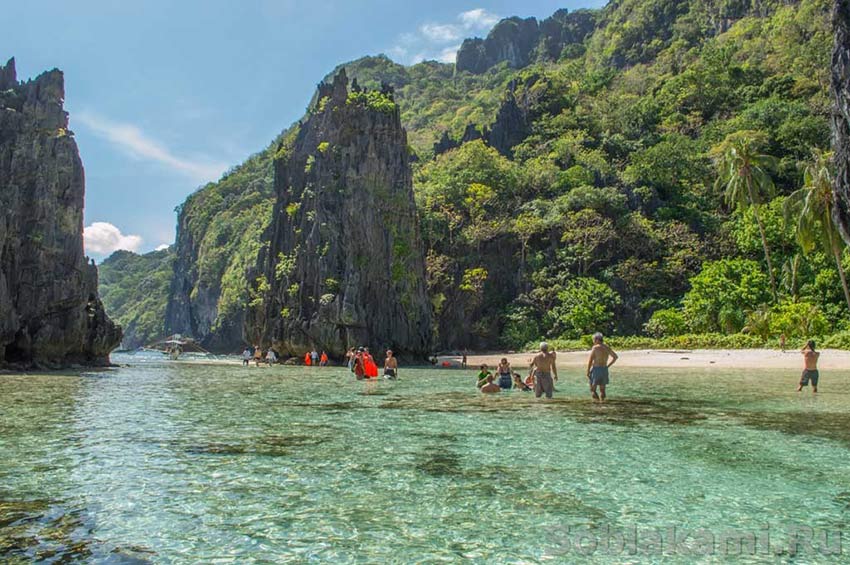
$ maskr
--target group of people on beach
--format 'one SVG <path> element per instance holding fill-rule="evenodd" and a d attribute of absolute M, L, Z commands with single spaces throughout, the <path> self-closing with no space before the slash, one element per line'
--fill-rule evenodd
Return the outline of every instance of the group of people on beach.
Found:
<path fill-rule="evenodd" d="M 252 359 L 255 363 L 258 368 L 262 362 L 270 366 L 278 362 L 278 358 L 276 352 L 270 348 L 264 352 L 262 348 L 258 345 L 254 345 L 253 347 L 247 346 L 243 349 L 241 356 L 243 366 L 249 366 Z"/>
<path fill-rule="evenodd" d="M 520 374 L 513 371 L 511 365 L 506 358 L 502 358 L 496 369 L 496 376 L 491 372 L 486 364 L 481 365 L 477 381 L 478 389 L 483 393 L 496 393 L 513 389 L 529 392 L 533 391 L 536 397 L 552 398 L 555 391 L 555 384 L 558 379 L 556 360 L 556 352 L 551 350 L 546 342 L 541 342 L 539 351 L 531 361 L 527 377 L 523 380 Z M 609 368 L 618 360 L 618 355 L 606 344 L 600 332 L 593 335 L 593 345 L 588 359 L 587 376 L 592 397 L 595 401 L 603 401 L 607 398 L 606 389 L 609 382 Z"/>
<path fill-rule="evenodd" d="M 270 366 L 278 362 L 278 357 L 276 352 L 271 347 L 264 352 L 258 344 L 252 347 L 246 346 L 241 355 L 243 366 L 249 366 L 251 359 L 255 362 L 258 367 L 261 363 L 265 363 Z M 329 362 L 329 357 L 324 350 L 320 355 L 315 349 L 305 353 L 304 362 L 305 366 L 327 366 Z"/>
<path fill-rule="evenodd" d="M 329 358 L 327 354 L 324 350 L 319 355 L 318 350 L 314 349 L 305 353 L 304 358 L 304 366 L 318 366 L 323 367 L 328 366 Z"/>

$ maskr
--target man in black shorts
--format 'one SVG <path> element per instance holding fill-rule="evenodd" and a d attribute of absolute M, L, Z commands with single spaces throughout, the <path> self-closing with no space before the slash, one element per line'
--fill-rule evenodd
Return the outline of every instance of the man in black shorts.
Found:
<path fill-rule="evenodd" d="M 810 339 L 801 351 L 804 357 L 804 369 L 802 373 L 800 382 L 797 388 L 798 393 L 811 381 L 813 393 L 817 393 L 817 389 L 819 377 L 817 365 L 820 353 L 815 350 L 815 342 Z"/>

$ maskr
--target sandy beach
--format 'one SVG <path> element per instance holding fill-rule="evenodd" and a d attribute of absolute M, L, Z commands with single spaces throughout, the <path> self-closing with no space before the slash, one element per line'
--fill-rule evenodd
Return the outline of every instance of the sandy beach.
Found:
<path fill-rule="evenodd" d="M 802 366 L 801 354 L 795 350 L 782 351 L 767 349 L 746 349 L 744 350 L 630 350 L 618 351 L 619 359 L 616 366 L 638 368 L 706 368 L 783 369 L 794 369 Z M 472 354 L 468 356 L 468 365 L 474 367 L 486 362 L 491 367 L 496 365 L 502 357 L 507 357 L 513 366 L 518 368 L 527 367 L 533 352 L 504 354 L 505 353 Z M 820 369 L 850 369 L 850 351 L 826 349 L 821 351 L 819 365 Z M 587 362 L 587 352 L 558 352 L 558 367 L 584 367 Z M 460 363 L 460 357 L 440 357 L 440 361 L 447 360 L 453 363 Z"/>
<path fill-rule="evenodd" d="M 731 350 L 719 349 L 715 350 L 619 350 L 617 366 L 625 368 L 675 368 L 692 369 L 696 368 L 743 369 L 796 369 L 802 367 L 802 359 L 799 351 L 791 350 L 753 349 Z M 506 357 L 516 369 L 525 369 L 535 352 L 514 353 L 489 352 L 485 353 L 470 353 L 467 358 L 468 366 L 474 368 L 485 362 L 492 368 L 496 366 L 501 358 Z M 850 369 L 850 351 L 827 349 L 821 351 L 819 368 L 826 370 L 833 369 Z M 558 352 L 558 367 L 573 368 L 587 366 L 587 352 L 583 351 Z M 241 359 L 235 356 L 217 356 L 213 358 L 202 356 L 182 356 L 180 363 L 241 365 Z M 440 355 L 438 359 L 440 364 L 447 361 L 454 368 L 460 367 L 461 356 Z M 133 362 L 132 356 L 118 359 L 119 363 Z M 376 361 L 381 366 L 382 358 Z M 250 366 L 254 367 L 253 360 Z"/>

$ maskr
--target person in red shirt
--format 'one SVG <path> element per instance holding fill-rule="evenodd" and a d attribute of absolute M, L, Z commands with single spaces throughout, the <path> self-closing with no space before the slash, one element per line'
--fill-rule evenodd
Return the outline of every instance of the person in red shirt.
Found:
<path fill-rule="evenodd" d="M 311 366 L 312 364 L 312 362 L 310 352 L 308 352 L 305 354 L 304 361 L 306 366 Z"/>
<path fill-rule="evenodd" d="M 357 380 L 363 380 L 365 377 L 365 370 L 363 354 L 362 350 L 358 350 L 354 358 L 354 363 L 353 370 Z"/>

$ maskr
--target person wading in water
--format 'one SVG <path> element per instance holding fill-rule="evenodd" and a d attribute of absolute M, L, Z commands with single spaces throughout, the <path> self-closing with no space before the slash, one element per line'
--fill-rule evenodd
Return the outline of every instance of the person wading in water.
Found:
<path fill-rule="evenodd" d="M 602 334 L 598 332 L 593 335 L 593 346 L 590 353 L 588 361 L 587 373 L 593 400 L 600 400 L 600 395 L 596 393 L 599 386 L 602 401 L 606 400 L 606 387 L 609 381 L 609 367 L 617 361 L 618 355 L 609 347 L 603 341 L 604 339 Z M 612 360 L 608 363 L 609 356 Z"/>
<path fill-rule="evenodd" d="M 813 393 L 817 393 L 817 389 L 819 377 L 819 373 L 817 365 L 820 353 L 815 350 L 815 341 L 809 340 L 806 345 L 802 348 L 801 352 L 804 357 L 804 367 L 799 384 L 796 390 L 799 392 L 811 381 Z"/>
<path fill-rule="evenodd" d="M 384 378 L 390 380 L 396 380 L 398 377 L 398 363 L 397 358 L 394 357 L 393 351 L 389 350 L 386 352 L 386 356 L 384 370 Z"/>
<path fill-rule="evenodd" d="M 554 381 L 557 381 L 556 354 L 554 351 L 549 352 L 549 345 L 545 342 L 540 343 L 540 351 L 532 360 L 531 365 L 534 377 L 534 388 L 535 396 L 539 399 L 545 392 L 546 398 L 552 398 L 554 390 Z"/>

